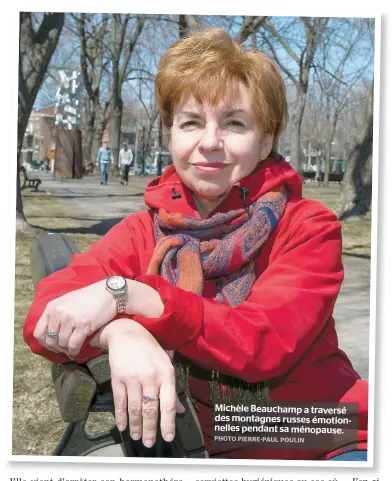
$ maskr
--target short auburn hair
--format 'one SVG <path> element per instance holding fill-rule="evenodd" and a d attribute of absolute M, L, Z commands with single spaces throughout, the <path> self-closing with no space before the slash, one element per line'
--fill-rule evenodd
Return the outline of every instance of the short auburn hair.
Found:
<path fill-rule="evenodd" d="M 255 50 L 247 51 L 235 41 L 231 37 L 225 30 L 218 28 L 212 28 L 203 30 L 190 36 L 177 41 L 163 54 L 160 60 L 155 81 L 155 94 L 162 121 L 165 127 L 171 129 L 173 122 L 173 114 L 175 106 L 185 101 L 189 96 L 193 96 L 201 104 L 204 100 L 215 106 L 222 99 L 235 98 L 236 88 L 241 81 L 249 90 L 252 106 L 260 127 L 263 132 L 274 136 L 273 150 L 276 150 L 279 138 L 286 125 L 288 115 L 285 85 L 278 68 L 272 60 L 262 52 Z"/>

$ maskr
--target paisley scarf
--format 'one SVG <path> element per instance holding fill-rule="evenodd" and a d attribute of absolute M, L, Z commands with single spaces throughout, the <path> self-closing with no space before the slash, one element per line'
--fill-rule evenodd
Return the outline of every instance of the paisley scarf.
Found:
<path fill-rule="evenodd" d="M 168 213 L 162 208 L 154 212 L 154 229 L 157 243 L 148 270 L 148 274 L 158 274 L 175 286 L 203 295 L 203 279 L 216 279 L 217 289 L 216 300 L 234 307 L 244 301 L 256 279 L 255 260 L 263 246 L 271 236 L 284 212 L 287 201 L 285 188 L 281 186 L 257 198 L 248 209 L 244 208 L 223 213 L 216 213 L 210 218 L 200 219 L 177 213 Z"/>
<path fill-rule="evenodd" d="M 216 213 L 211 218 L 200 219 L 178 213 L 168 213 L 162 208 L 154 212 L 154 229 L 156 240 L 156 246 L 148 268 L 148 274 L 158 274 L 172 284 L 183 289 L 202 295 L 204 279 L 216 279 L 216 301 L 227 304 L 233 307 L 244 301 L 256 280 L 256 272 L 255 261 L 261 250 L 276 228 L 284 212 L 287 202 L 287 192 L 283 185 L 261 196 L 247 208 L 243 208 L 225 213 Z M 251 384 L 216 371 L 206 372 L 201 376 L 209 378 L 210 392 L 210 400 L 215 403 L 220 400 L 234 402 L 267 402 L 269 398 L 267 382 L 261 381 Z M 175 353 L 173 360 L 177 378 L 182 384 L 186 394 L 190 397 L 189 384 L 189 374 L 199 377 L 201 368 L 195 365 L 179 353 Z"/>

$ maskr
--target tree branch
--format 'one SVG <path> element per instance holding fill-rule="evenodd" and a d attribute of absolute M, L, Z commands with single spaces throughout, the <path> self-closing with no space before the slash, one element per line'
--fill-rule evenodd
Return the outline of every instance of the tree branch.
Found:
<path fill-rule="evenodd" d="M 124 55 L 124 59 L 120 73 L 120 83 L 124 82 L 129 62 L 137 42 L 140 36 L 144 26 L 145 22 L 145 16 L 139 16 L 138 19 L 137 24 L 127 45 L 127 47 Z"/>
<path fill-rule="evenodd" d="M 300 64 L 300 60 L 298 56 L 295 53 L 289 46 L 285 40 L 278 32 L 275 28 L 274 26 L 267 22 L 264 24 L 264 28 L 270 32 L 279 42 L 286 51 L 293 59 L 299 66 Z"/>
<path fill-rule="evenodd" d="M 87 45 L 85 25 L 86 19 L 86 14 L 83 12 L 78 20 L 79 24 L 79 34 L 81 42 L 81 54 L 80 58 L 81 70 L 85 87 L 89 98 L 93 100 L 95 96 L 92 86 L 92 83 L 89 77 L 88 73 L 87 62 L 88 58 Z"/>
<path fill-rule="evenodd" d="M 298 84 L 298 80 L 292 73 L 280 60 L 272 44 L 263 31 L 261 34 L 264 40 L 267 44 L 270 50 L 275 61 L 279 67 L 290 79 L 297 87 Z"/>
<path fill-rule="evenodd" d="M 245 16 L 239 33 L 235 39 L 240 43 L 244 43 L 252 33 L 256 33 L 261 26 L 265 24 L 269 17 L 267 16 L 259 16 L 255 17 L 251 16 Z"/>

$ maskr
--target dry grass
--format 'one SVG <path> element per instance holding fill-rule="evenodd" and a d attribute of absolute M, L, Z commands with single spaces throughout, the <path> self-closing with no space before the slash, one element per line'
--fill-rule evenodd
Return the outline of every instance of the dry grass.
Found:
<path fill-rule="evenodd" d="M 23 324 L 34 294 L 34 288 L 31 278 L 29 263 L 29 255 L 33 236 L 18 234 L 16 240 L 15 293 L 14 355 L 13 427 L 13 455 L 50 455 L 64 432 L 66 425 L 61 419 L 54 390 L 52 384 L 50 372 L 50 363 L 39 356 L 32 354 L 23 340 L 22 333 Z M 58 200 L 44 196 L 31 198 L 25 204 L 25 214 L 30 223 L 41 229 L 67 228 L 89 226 L 88 222 L 73 219 Z M 91 234 L 68 234 L 84 253 L 91 243 L 98 240 L 99 236 Z M 42 231 L 37 230 L 37 236 Z"/>
<path fill-rule="evenodd" d="M 343 253 L 344 254 L 370 257 L 371 243 L 371 225 L 370 221 L 360 220 L 349 220 L 342 221 Z M 313 182 L 309 182 L 304 185 L 304 197 L 317 199 L 333 211 L 333 209 L 338 199 L 340 191 L 340 187 L 337 183 L 332 183 L 327 187 L 319 186 Z"/>
<path fill-rule="evenodd" d="M 16 268 L 14 362 L 13 434 L 13 453 L 17 455 L 50 455 L 66 427 L 60 416 L 50 374 L 50 363 L 44 359 L 31 353 L 22 338 L 22 327 L 34 294 L 29 265 L 29 253 L 33 237 L 21 234 L 16 236 Z M 60 200 L 43 195 L 30 197 L 25 204 L 25 213 L 30 223 L 42 229 L 88 227 L 93 223 L 76 219 L 63 206 Z M 370 222 L 343 222 L 344 253 L 370 255 Z M 306 197 L 316 198 L 332 208 L 336 201 L 339 190 L 339 186 L 331 185 L 328 189 L 307 184 L 304 189 Z M 91 243 L 98 240 L 99 236 L 91 234 L 69 234 L 82 251 L 86 251 Z M 88 432 L 96 431 L 108 426 L 108 416 L 95 415 L 89 424 Z"/>

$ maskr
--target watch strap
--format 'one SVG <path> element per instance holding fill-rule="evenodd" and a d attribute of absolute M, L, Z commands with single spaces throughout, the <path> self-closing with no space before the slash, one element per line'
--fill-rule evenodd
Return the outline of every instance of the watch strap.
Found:
<path fill-rule="evenodd" d="M 125 314 L 126 310 L 126 300 L 125 295 L 121 295 L 123 296 L 114 296 L 116 301 L 117 309 L 117 314 Z"/>

